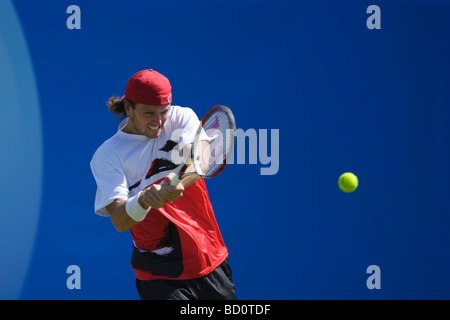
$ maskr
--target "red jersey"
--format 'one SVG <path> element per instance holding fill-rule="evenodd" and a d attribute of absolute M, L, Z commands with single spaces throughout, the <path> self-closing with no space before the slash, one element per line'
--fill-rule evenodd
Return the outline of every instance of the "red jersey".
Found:
<path fill-rule="evenodd" d="M 137 278 L 141 280 L 166 279 L 188 279 L 201 277 L 211 272 L 226 259 L 228 253 L 215 218 L 204 180 L 202 179 L 184 189 L 182 197 L 170 204 L 165 204 L 161 209 L 152 209 L 143 221 L 131 228 L 131 233 L 135 247 L 133 254 L 132 263 Z M 160 255 L 152 252 L 163 248 L 169 253 Z M 146 251 L 145 253 L 139 252 L 136 248 Z M 151 256 L 147 259 L 141 255 Z"/>

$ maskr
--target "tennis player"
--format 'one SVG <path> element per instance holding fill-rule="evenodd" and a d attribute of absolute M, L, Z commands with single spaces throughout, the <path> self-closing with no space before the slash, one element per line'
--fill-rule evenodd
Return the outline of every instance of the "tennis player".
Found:
<path fill-rule="evenodd" d="M 97 149 L 91 161 L 91 169 L 97 184 L 95 200 L 95 211 L 97 215 L 110 217 L 113 225 L 120 233 L 129 229 L 133 240 L 131 265 L 135 272 L 137 290 L 141 299 L 169 300 L 174 299 L 236 299 L 234 282 L 228 260 L 228 252 L 217 224 L 204 180 L 195 175 L 186 176 L 175 188 L 169 184 L 182 163 L 176 161 L 190 147 L 200 122 L 193 109 L 172 105 L 172 89 L 169 80 L 157 71 L 149 69 L 137 72 L 127 81 L 124 98 L 111 97 L 107 104 L 110 111 L 122 121 L 117 132 Z"/>

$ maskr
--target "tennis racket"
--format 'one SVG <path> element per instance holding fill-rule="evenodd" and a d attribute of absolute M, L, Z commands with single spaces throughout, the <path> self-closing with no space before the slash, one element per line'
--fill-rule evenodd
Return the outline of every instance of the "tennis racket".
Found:
<path fill-rule="evenodd" d="M 197 131 L 190 151 L 187 156 L 177 176 L 172 179 L 170 183 L 173 186 L 178 185 L 185 176 L 192 175 L 197 175 L 206 178 L 211 178 L 216 176 L 224 170 L 234 147 L 235 133 L 236 128 L 235 121 L 233 114 L 229 108 L 225 106 L 218 105 L 212 108 L 205 114 Z M 194 171 L 185 172 L 189 167 L 194 169 Z"/>

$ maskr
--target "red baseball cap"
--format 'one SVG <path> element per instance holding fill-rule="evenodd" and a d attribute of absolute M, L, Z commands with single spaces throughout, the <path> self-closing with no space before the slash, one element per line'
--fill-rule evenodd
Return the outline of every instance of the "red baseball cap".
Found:
<path fill-rule="evenodd" d="M 147 69 L 135 73 L 128 81 L 125 90 L 125 94 L 123 98 L 125 98 L 134 102 L 149 105 L 166 105 L 172 103 L 171 84 L 167 78 L 158 72 L 151 69 Z"/>

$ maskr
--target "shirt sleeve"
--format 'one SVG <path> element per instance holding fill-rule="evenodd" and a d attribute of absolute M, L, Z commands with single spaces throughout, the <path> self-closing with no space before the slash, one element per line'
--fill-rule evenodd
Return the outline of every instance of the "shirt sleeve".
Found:
<path fill-rule="evenodd" d="M 193 142 L 198 128 L 200 124 L 200 121 L 195 113 L 192 109 L 184 107 L 180 107 L 177 113 L 176 117 L 175 128 L 173 129 L 179 130 L 180 134 L 178 136 L 178 140 L 180 150 L 186 145 Z"/>
<path fill-rule="evenodd" d="M 105 207 L 110 204 L 116 199 L 127 200 L 129 195 L 127 180 L 120 166 L 116 164 L 112 161 L 113 157 L 106 157 L 100 148 L 94 155 L 90 163 L 91 169 L 97 185 L 97 189 L 95 199 L 95 213 L 101 216 L 109 216 L 109 214 Z"/>

